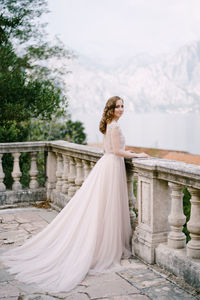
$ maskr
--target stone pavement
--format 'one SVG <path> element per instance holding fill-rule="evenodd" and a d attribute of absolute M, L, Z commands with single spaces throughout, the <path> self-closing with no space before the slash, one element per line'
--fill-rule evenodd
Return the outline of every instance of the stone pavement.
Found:
<path fill-rule="evenodd" d="M 84 281 L 71 292 L 61 293 L 47 293 L 41 291 L 36 285 L 30 284 L 25 284 L 17 280 L 7 272 L 6 267 L 0 262 L 0 300 L 4 299 L 9 300 L 13 299 L 26 300 L 51 300 L 55 299 L 76 300 L 147 300 L 149 299 L 168 300 L 200 299 L 194 290 L 179 279 L 163 271 L 156 266 L 150 266 L 133 257 L 132 259 L 122 261 L 122 269 L 119 271 L 106 273 L 96 276 L 87 276 Z M 0 212 L 0 254 L 8 249 L 17 245 L 21 245 L 25 239 L 29 238 L 38 232 L 48 224 L 58 213 L 51 209 L 41 209 L 34 207 L 23 208 L 1 209 Z"/>

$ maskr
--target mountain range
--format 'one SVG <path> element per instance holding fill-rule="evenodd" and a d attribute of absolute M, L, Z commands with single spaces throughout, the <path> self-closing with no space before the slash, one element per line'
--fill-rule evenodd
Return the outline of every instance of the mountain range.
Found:
<path fill-rule="evenodd" d="M 68 92 L 69 107 L 72 113 L 84 112 L 91 113 L 102 111 L 105 101 L 110 97 L 114 95 L 118 95 L 124 99 L 126 107 L 130 111 L 143 113 L 148 112 L 178 112 L 182 113 L 195 112 L 200 113 L 200 40 L 183 46 L 174 53 L 167 54 L 154 58 L 144 52 L 136 56 L 128 58 L 121 57 L 114 63 L 110 67 L 106 67 L 100 63 L 92 61 L 88 58 L 80 55 L 79 57 L 71 60 L 68 66 L 71 72 L 66 77 Z"/>

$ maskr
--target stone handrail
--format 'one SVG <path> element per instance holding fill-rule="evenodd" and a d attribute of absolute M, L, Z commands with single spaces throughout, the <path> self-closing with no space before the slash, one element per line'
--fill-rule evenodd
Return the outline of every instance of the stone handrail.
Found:
<path fill-rule="evenodd" d="M 132 246 L 133 253 L 144 260 L 149 263 L 157 263 L 167 268 L 167 263 L 163 261 L 164 253 L 171 253 L 179 250 L 184 260 L 187 259 L 194 259 L 198 262 L 200 267 L 200 166 L 192 165 L 180 162 L 154 158 L 143 159 L 126 159 L 126 168 L 131 222 L 133 226 L 133 233 Z M 4 174 L 1 162 L 3 153 L 12 153 L 14 159 L 14 163 L 12 175 L 14 180 L 12 189 L 19 192 L 21 188 L 20 180 L 21 172 L 19 165 L 19 157 L 22 152 L 30 152 L 31 156 L 30 177 L 31 178 L 29 187 L 31 191 L 38 190 L 36 157 L 38 151 L 44 151 L 46 154 L 46 186 L 45 191 L 46 199 L 51 200 L 53 206 L 63 208 L 80 187 L 92 168 L 103 153 L 100 149 L 83 145 L 75 144 L 63 141 L 52 141 L 47 142 L 10 143 L 0 144 L 0 193 L 6 193 L 6 188 L 3 181 Z M 191 215 L 187 226 L 191 239 L 186 246 L 186 239 L 185 235 L 182 231 L 183 226 L 186 222 L 186 218 L 183 213 L 183 199 L 182 190 L 186 185 L 191 195 Z M 137 204 L 133 192 L 133 177 L 137 178 Z M 138 215 L 137 221 L 133 207 L 137 205 Z M 174 274 L 178 273 L 172 267 Z"/>

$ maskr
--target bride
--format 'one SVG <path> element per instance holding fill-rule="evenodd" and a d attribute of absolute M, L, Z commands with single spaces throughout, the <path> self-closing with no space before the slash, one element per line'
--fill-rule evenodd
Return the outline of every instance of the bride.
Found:
<path fill-rule="evenodd" d="M 99 127 L 104 136 L 103 144 L 104 150 L 104 154 L 98 161 L 80 188 L 65 207 L 48 226 L 35 236 L 18 248 L 12 249 L 3 255 L 2 259 L 5 264 L 10 267 L 9 272 L 15 274 L 17 279 L 27 283 L 35 283 L 44 290 L 56 292 L 67 291 L 72 289 L 83 280 L 87 273 L 92 274 L 104 272 L 120 265 L 120 261 L 122 256 L 126 257 L 130 256 L 130 242 L 131 232 L 128 203 L 128 198 L 124 158 L 145 157 L 149 156 L 144 153 L 137 154 L 130 151 L 126 151 L 124 137 L 118 124 L 118 120 L 123 113 L 124 109 L 123 101 L 120 97 L 116 96 L 111 98 L 107 101 Z"/>

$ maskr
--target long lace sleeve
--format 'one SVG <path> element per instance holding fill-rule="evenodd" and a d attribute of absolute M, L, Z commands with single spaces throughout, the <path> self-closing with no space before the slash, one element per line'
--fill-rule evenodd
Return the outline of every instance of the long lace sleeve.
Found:
<path fill-rule="evenodd" d="M 118 126 L 119 125 L 114 125 L 113 127 L 112 125 L 111 134 L 111 141 L 114 154 L 120 156 L 127 158 L 131 158 L 133 157 L 131 153 L 130 152 L 123 149 L 121 149 L 120 144 L 120 130 Z"/>
<path fill-rule="evenodd" d="M 105 134 L 103 137 L 102 148 L 104 154 L 105 152 Z"/>

